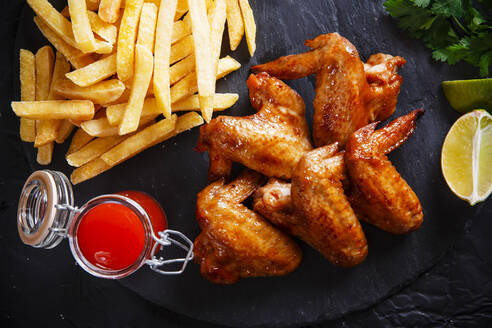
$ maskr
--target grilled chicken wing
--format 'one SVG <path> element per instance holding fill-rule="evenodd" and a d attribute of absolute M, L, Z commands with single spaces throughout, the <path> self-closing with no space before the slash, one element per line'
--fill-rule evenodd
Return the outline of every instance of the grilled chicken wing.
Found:
<path fill-rule="evenodd" d="M 208 150 L 210 159 L 209 178 L 212 181 L 222 177 L 228 177 L 231 169 L 231 161 L 239 162 L 248 167 L 270 177 L 290 178 L 295 166 L 303 154 L 312 148 L 309 136 L 309 130 L 305 118 L 305 106 L 301 97 L 283 82 L 264 73 L 251 75 L 247 82 L 250 92 L 250 99 L 252 106 L 258 111 L 254 115 L 243 117 L 219 116 L 206 125 L 201 127 L 197 150 L 202 151 Z"/>
<path fill-rule="evenodd" d="M 334 144 L 313 150 L 305 155 L 295 169 L 292 180 L 292 185 L 276 180 L 272 180 L 255 194 L 254 203 L 254 209 L 264 216 L 273 223 L 288 232 L 304 240 L 334 264 L 347 267 L 360 264 L 365 258 L 367 254 L 367 243 L 361 227 L 344 193 L 341 179 L 345 178 L 343 159 L 343 152 L 337 152 L 338 144 Z"/>
<path fill-rule="evenodd" d="M 385 155 L 404 143 L 414 131 L 417 118 L 424 110 L 415 110 L 410 113 L 396 119 L 383 128 L 375 131 L 377 122 L 368 125 L 356 131 L 348 141 L 345 154 L 345 161 L 350 179 L 351 193 L 349 200 L 359 218 L 377 226 L 383 230 L 396 234 L 402 234 L 418 229 L 423 222 L 423 214 L 421 205 L 417 196 L 391 163 Z"/>
<path fill-rule="evenodd" d="M 319 36 L 304 43 L 313 50 L 305 53 L 281 57 L 271 62 L 253 67 L 252 71 L 259 72 L 263 71 L 282 79 L 296 79 L 316 73 L 316 96 L 314 102 L 314 115 L 313 138 L 316 147 L 338 142 L 344 147 L 346 141 L 353 132 L 376 118 L 390 115 L 394 111 L 401 81 L 401 77 L 395 71 L 406 62 L 403 58 L 380 54 L 372 55 L 365 67 L 370 73 L 366 76 L 365 68 L 355 47 L 346 39 L 336 33 L 332 33 Z"/>
<path fill-rule="evenodd" d="M 241 278 L 263 276 L 284 275 L 294 270 L 301 261 L 302 255 L 300 248 L 290 237 L 276 229 L 256 213 L 250 210 L 241 203 L 253 193 L 264 179 L 260 174 L 247 170 L 231 183 L 224 185 L 224 179 L 212 183 L 198 194 L 197 203 L 197 219 L 202 231 L 195 241 L 194 245 L 195 259 L 201 266 L 201 272 L 203 276 L 212 282 L 226 284 L 234 283 Z"/>

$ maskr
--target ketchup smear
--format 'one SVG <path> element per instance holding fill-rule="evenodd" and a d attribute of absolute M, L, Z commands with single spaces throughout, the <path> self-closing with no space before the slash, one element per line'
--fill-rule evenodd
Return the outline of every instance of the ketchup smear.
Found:
<path fill-rule="evenodd" d="M 84 257 L 92 264 L 100 268 L 108 270 L 119 270 L 124 269 L 132 265 L 136 261 L 143 251 L 146 237 L 144 228 L 138 216 L 129 208 L 121 204 L 111 203 L 106 203 L 98 205 L 89 211 L 82 219 L 77 231 L 77 239 L 79 247 Z M 137 202 L 146 212 L 150 219 L 154 233 L 164 230 L 167 226 L 166 216 L 160 205 L 150 196 L 144 193 L 136 191 L 126 191 L 117 194 L 125 196 Z"/>

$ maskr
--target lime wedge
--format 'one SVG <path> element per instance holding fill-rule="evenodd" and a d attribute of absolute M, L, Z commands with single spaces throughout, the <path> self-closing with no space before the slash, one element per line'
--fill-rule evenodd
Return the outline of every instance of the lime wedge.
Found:
<path fill-rule="evenodd" d="M 446 137 L 442 148 L 441 159 L 441 164 L 442 172 L 447 183 L 451 190 L 459 197 L 469 202 L 472 206 L 478 202 L 485 200 L 492 193 L 492 116 L 484 110 L 476 110 L 462 116 L 453 124 Z"/>
<path fill-rule="evenodd" d="M 475 109 L 482 108 L 492 113 L 492 78 L 485 79 L 458 80 L 452 81 L 443 81 L 442 86 L 444 93 L 452 108 L 463 114 Z"/>

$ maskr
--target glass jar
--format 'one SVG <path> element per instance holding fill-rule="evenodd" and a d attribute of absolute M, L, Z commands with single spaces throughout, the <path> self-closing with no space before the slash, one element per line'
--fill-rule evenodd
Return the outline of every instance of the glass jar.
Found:
<path fill-rule="evenodd" d="M 57 246 L 63 239 L 67 237 L 72 254 L 79 265 L 90 274 L 102 278 L 117 279 L 125 277 L 133 273 L 145 264 L 149 265 L 152 270 L 164 275 L 173 275 L 183 273 L 189 261 L 193 259 L 193 242 L 179 231 L 166 229 L 159 231 L 154 230 L 166 227 L 166 222 L 159 222 L 155 215 L 150 215 L 149 206 L 162 210 L 157 202 L 149 196 L 140 192 L 127 192 L 116 194 L 101 195 L 90 200 L 79 208 L 74 206 L 72 186 L 67 177 L 62 172 L 47 170 L 35 171 L 27 180 L 20 195 L 17 218 L 18 230 L 21 240 L 26 244 L 34 247 L 49 249 Z M 113 269 L 92 262 L 85 256 L 79 240 L 79 231 L 85 220 L 98 206 L 110 204 L 123 207 L 132 217 L 136 217 L 143 228 L 143 236 L 143 245 L 136 259 L 129 265 L 123 268 Z M 182 258 L 165 259 L 156 255 L 163 247 L 172 245 L 184 250 L 185 254 Z M 160 267 L 176 263 L 182 265 L 176 270 L 165 270 Z M 138 193 L 146 199 L 145 203 L 134 197 L 135 193 Z"/>

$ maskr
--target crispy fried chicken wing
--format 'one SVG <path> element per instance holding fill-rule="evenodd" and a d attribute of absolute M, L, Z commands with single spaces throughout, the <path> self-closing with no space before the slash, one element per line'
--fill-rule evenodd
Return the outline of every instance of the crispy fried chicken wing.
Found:
<path fill-rule="evenodd" d="M 386 126 L 375 131 L 377 122 L 368 125 L 356 131 L 348 141 L 345 154 L 345 161 L 350 179 L 351 193 L 349 200 L 358 217 L 386 231 L 396 234 L 402 234 L 418 229 L 423 221 L 423 214 L 421 205 L 417 196 L 391 163 L 386 155 L 406 141 L 414 131 L 417 117 L 422 114 L 424 110 L 415 110 L 410 113 L 396 119 Z"/>
<path fill-rule="evenodd" d="M 256 72 L 263 71 L 282 79 L 296 79 L 316 73 L 316 96 L 314 102 L 314 115 L 313 138 L 316 147 L 338 142 L 344 147 L 346 141 L 353 132 L 376 118 L 387 117 L 394 111 L 401 81 L 401 77 L 396 73 L 398 68 L 406 62 L 403 58 L 380 54 L 371 56 L 367 64 L 363 64 L 355 47 L 346 39 L 336 33 L 331 33 L 318 36 L 312 40 L 308 40 L 305 44 L 311 48 L 309 52 L 281 57 L 275 60 L 265 64 L 255 66 L 251 69 Z M 367 77 L 365 67 L 369 72 Z"/>
<path fill-rule="evenodd" d="M 202 231 L 195 241 L 194 245 L 195 259 L 201 266 L 201 272 L 203 276 L 212 282 L 226 284 L 234 283 L 241 278 L 264 276 L 274 276 L 284 275 L 294 270 L 301 261 L 302 255 L 300 248 L 290 237 L 275 228 L 256 213 L 250 210 L 241 203 L 253 193 L 264 179 L 260 174 L 247 170 L 231 183 L 224 185 L 224 179 L 212 183 L 198 194 L 197 203 L 197 219 Z"/>
<path fill-rule="evenodd" d="M 337 143 L 313 150 L 305 155 L 296 167 L 292 180 L 292 185 L 278 180 L 271 180 L 269 184 L 261 188 L 255 193 L 254 202 L 254 209 L 276 225 L 305 241 L 334 264 L 347 267 L 360 264 L 365 258 L 367 254 L 367 243 L 361 227 L 344 193 L 342 181 L 345 177 L 343 158 L 343 152 L 337 152 L 338 148 Z"/>
<path fill-rule="evenodd" d="M 209 178 L 212 181 L 222 177 L 228 177 L 231 169 L 231 161 L 239 162 L 248 167 L 270 177 L 290 178 L 295 166 L 303 154 L 312 148 L 309 135 L 309 130 L 305 118 L 305 106 L 301 97 L 283 82 L 264 73 L 249 76 L 247 83 L 249 88 L 251 104 L 258 111 L 254 115 L 243 117 L 219 116 L 206 125 L 201 127 L 197 150 L 202 151 L 208 150 L 210 159 Z"/>

